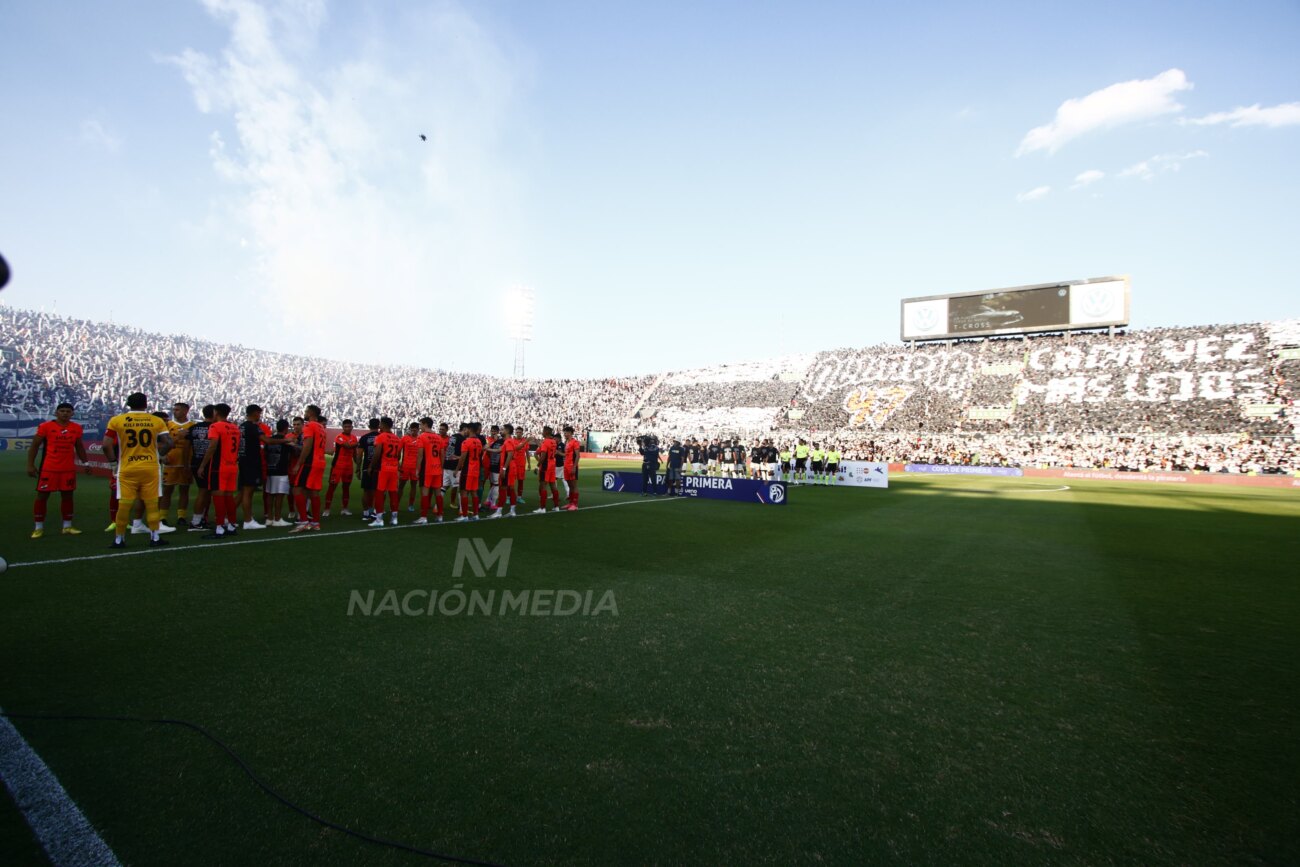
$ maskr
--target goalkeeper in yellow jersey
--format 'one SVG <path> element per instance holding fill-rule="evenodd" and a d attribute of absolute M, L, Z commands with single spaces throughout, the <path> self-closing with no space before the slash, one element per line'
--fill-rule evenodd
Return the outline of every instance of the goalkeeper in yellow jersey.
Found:
<path fill-rule="evenodd" d="M 132 508 L 137 499 L 144 504 L 146 524 L 150 532 L 150 546 L 159 546 L 168 544 L 159 534 L 159 499 L 162 489 L 162 469 L 159 455 L 170 450 L 174 444 L 167 423 L 147 411 L 147 397 L 137 391 L 128 397 L 126 403 L 128 411 L 113 417 L 107 427 L 117 438 L 115 473 L 119 498 L 113 548 L 124 548 L 126 534 Z"/>

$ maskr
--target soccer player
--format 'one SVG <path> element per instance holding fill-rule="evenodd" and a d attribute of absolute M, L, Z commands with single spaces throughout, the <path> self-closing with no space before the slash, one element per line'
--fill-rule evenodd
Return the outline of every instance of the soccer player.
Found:
<path fill-rule="evenodd" d="M 554 430 L 549 426 L 543 426 L 542 437 L 536 449 L 537 465 L 536 472 L 539 479 L 539 494 L 541 502 L 540 507 L 534 511 L 541 513 L 547 512 L 547 497 L 548 487 L 555 504 L 556 511 L 559 511 L 559 497 L 556 482 L 556 458 L 557 446 L 554 436 Z"/>
<path fill-rule="evenodd" d="M 778 479 L 778 454 L 777 449 L 770 438 L 765 441 L 765 454 L 767 462 L 766 467 L 766 477 L 769 481 Z"/>
<path fill-rule="evenodd" d="M 746 448 L 737 438 L 733 442 L 733 477 L 742 479 L 747 477 L 746 466 Z"/>
<path fill-rule="evenodd" d="M 325 443 L 326 437 L 325 427 L 320 423 L 321 411 L 317 405 L 307 405 L 304 414 L 304 422 L 301 440 L 302 450 L 299 454 L 295 466 L 291 468 L 291 478 L 293 483 L 298 523 L 290 532 L 316 531 L 320 529 L 321 495 L 326 465 Z"/>
<path fill-rule="evenodd" d="M 343 419 L 341 433 L 334 438 L 333 460 L 331 464 L 328 487 L 324 503 L 323 517 L 330 517 L 331 506 L 336 489 L 342 484 L 341 502 L 342 504 L 341 515 L 348 516 L 352 514 L 348 508 L 350 500 L 350 486 L 353 480 L 355 456 L 359 441 L 353 433 L 353 420 Z"/>
<path fill-rule="evenodd" d="M 820 484 L 824 467 L 824 452 L 821 448 L 819 443 L 813 442 L 810 454 L 810 463 L 812 479 L 814 485 Z"/>
<path fill-rule="evenodd" d="M 414 524 L 427 524 L 432 499 L 436 496 L 436 507 L 435 518 L 438 523 L 443 522 L 443 457 L 446 446 L 446 436 L 440 432 L 434 432 L 432 419 L 426 416 L 420 419 L 420 432 L 418 441 L 422 454 L 420 471 L 421 479 L 421 504 L 420 515 Z"/>
<path fill-rule="evenodd" d="M 459 478 L 459 513 L 458 522 L 479 519 L 479 493 L 484 446 L 482 441 L 475 435 L 472 423 L 464 423 L 460 431 L 461 437 L 457 467 L 457 474 Z"/>
<path fill-rule="evenodd" d="M 246 406 L 245 420 L 240 426 L 240 436 L 238 446 L 238 478 L 244 518 L 242 528 L 246 530 L 266 529 L 267 524 L 257 523 L 252 514 L 253 492 L 264 487 L 267 467 L 263 452 L 265 444 L 270 440 L 269 428 L 261 422 L 262 410 L 256 403 Z M 232 513 L 229 519 L 233 523 L 235 519 Z"/>
<path fill-rule="evenodd" d="M 132 507 L 138 499 L 144 503 L 146 522 L 150 532 L 150 546 L 159 546 L 168 544 L 159 534 L 159 517 L 158 500 L 161 493 L 161 482 L 159 453 L 169 450 L 173 444 L 166 423 L 146 411 L 147 399 L 143 393 L 135 392 L 127 397 L 127 412 L 114 416 L 107 427 L 115 433 L 120 449 L 117 471 L 117 485 L 119 497 L 113 548 L 124 548 L 126 531 Z"/>
<path fill-rule="evenodd" d="M 487 464 L 487 476 L 489 484 L 489 490 L 483 508 L 493 510 L 489 518 L 501 518 L 502 484 L 507 474 L 506 465 L 502 458 L 505 440 L 500 425 L 492 425 L 488 442 L 484 445 Z"/>
<path fill-rule="evenodd" d="M 207 447 L 207 434 L 211 424 L 215 419 L 213 405 L 205 405 L 201 410 L 202 419 L 190 426 L 186 432 L 190 447 L 190 457 L 191 475 L 197 486 L 197 491 L 189 531 L 207 531 L 206 514 L 210 499 L 209 479 L 199 475 L 198 471 L 203 461 Z"/>
<path fill-rule="evenodd" d="M 197 423 L 188 419 L 189 407 L 187 403 L 178 401 L 173 405 L 172 418 L 167 424 L 174 443 L 173 447 L 164 458 L 163 494 L 160 503 L 163 524 L 170 526 L 167 519 L 170 514 L 173 492 L 179 489 L 176 521 L 177 525 L 187 524 L 190 488 L 193 480 L 191 463 L 193 448 L 187 432 Z"/>
<path fill-rule="evenodd" d="M 408 512 L 414 512 L 417 490 L 420 486 L 420 461 L 422 457 L 422 450 L 418 441 L 420 430 L 418 423 L 413 422 L 408 425 L 407 432 L 400 440 L 402 448 L 402 454 L 399 473 L 399 481 L 398 496 L 400 501 L 403 493 L 408 484 L 410 488 L 408 507 Z"/>
<path fill-rule="evenodd" d="M 687 455 L 687 450 L 678 439 L 674 439 L 667 452 L 666 475 L 666 493 L 670 496 L 685 496 L 685 483 L 683 475 L 683 469 Z"/>
<path fill-rule="evenodd" d="M 36 494 L 33 510 L 35 526 L 30 538 L 37 539 L 43 537 L 48 498 L 52 491 L 59 491 L 62 519 L 62 535 L 78 535 L 82 532 L 73 527 L 76 468 L 75 460 L 86 461 L 87 457 L 82 439 L 83 427 L 72 420 L 74 406 L 65 402 L 58 405 L 54 419 L 39 425 L 27 456 L 27 475 L 37 479 Z M 37 452 L 43 452 L 39 473 L 37 469 Z"/>
<path fill-rule="evenodd" d="M 287 527 L 292 526 L 290 522 L 283 519 L 283 507 L 285 498 L 291 491 L 289 472 L 295 452 L 292 446 L 294 437 L 287 419 L 277 420 L 275 435 L 267 440 L 264 448 L 267 464 L 267 478 L 265 490 L 270 498 L 266 523 L 270 527 Z"/>
<path fill-rule="evenodd" d="M 568 489 L 566 511 L 578 511 L 579 493 L 579 464 L 582 447 L 581 442 L 576 438 L 574 428 L 570 425 L 566 425 L 563 430 L 565 439 L 564 448 L 565 457 L 564 468 L 564 474 Z"/>
<path fill-rule="evenodd" d="M 374 454 L 374 443 L 380 431 L 380 420 L 372 417 L 368 422 L 368 431 L 359 438 L 356 451 L 356 460 L 359 465 L 362 494 L 362 522 L 369 522 L 373 517 L 374 494 L 377 477 L 369 472 Z"/>
<path fill-rule="evenodd" d="M 399 489 L 400 464 L 402 456 L 402 440 L 393 433 L 393 420 L 386 416 L 379 419 L 380 430 L 374 441 L 373 453 L 367 468 L 376 478 L 374 520 L 368 525 L 372 527 L 383 527 L 384 500 L 386 495 L 391 507 L 391 525 L 397 526 L 400 504 Z"/>
<path fill-rule="evenodd" d="M 200 476 L 206 478 L 215 514 L 215 525 L 212 531 L 204 535 L 203 539 L 222 539 L 236 534 L 236 505 L 235 494 L 239 487 L 240 477 L 240 428 L 229 421 L 230 408 L 228 404 L 220 403 L 214 406 L 214 421 L 209 425 L 207 433 L 208 446 L 200 467 Z"/>
<path fill-rule="evenodd" d="M 707 475 L 712 475 L 716 472 L 721 451 L 721 447 L 716 437 L 707 447 L 705 450 L 707 460 L 706 471 Z"/>
<path fill-rule="evenodd" d="M 779 453 L 780 465 L 780 471 L 779 480 L 789 481 L 791 476 L 791 464 L 792 452 L 788 445 L 781 449 Z"/>
<path fill-rule="evenodd" d="M 529 459 L 530 445 L 523 426 L 516 425 L 515 430 L 515 450 L 511 468 L 511 474 L 514 480 L 516 498 L 514 502 L 520 505 L 524 505 L 524 482 L 529 466 Z"/>

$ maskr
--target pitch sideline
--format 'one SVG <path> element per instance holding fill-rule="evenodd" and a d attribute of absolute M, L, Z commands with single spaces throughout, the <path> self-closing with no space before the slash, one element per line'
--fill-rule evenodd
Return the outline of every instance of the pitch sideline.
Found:
<path fill-rule="evenodd" d="M 212 550 L 242 545 L 295 541 L 310 538 L 330 538 L 358 534 L 372 534 L 381 528 L 364 527 L 359 529 L 296 534 L 222 542 L 209 545 L 170 546 L 157 548 L 146 547 L 138 550 L 88 555 L 77 557 L 10 563 L 8 569 L 86 562 L 125 557 L 198 550 Z M 675 502 L 687 499 L 679 497 L 630 500 L 583 507 L 578 508 L 580 512 L 623 506 L 661 502 Z M 441 524 L 433 523 L 422 525 L 411 523 L 383 527 L 383 530 L 459 526 L 462 522 L 452 520 Z M 523 518 L 554 513 L 541 513 L 535 511 L 516 516 Z"/>

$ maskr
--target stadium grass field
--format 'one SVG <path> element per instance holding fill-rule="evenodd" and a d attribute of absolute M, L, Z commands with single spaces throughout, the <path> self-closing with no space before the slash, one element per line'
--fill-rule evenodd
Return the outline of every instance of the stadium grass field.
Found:
<path fill-rule="evenodd" d="M 342 824 L 425 847 L 508 864 L 926 863 L 931 864 L 1292 864 L 1300 862 L 1300 586 L 1300 495 L 1287 491 L 1072 482 L 1065 492 L 1042 480 L 896 477 L 889 491 L 795 488 L 785 508 L 706 501 L 653 501 L 603 494 L 588 463 L 582 505 L 631 504 L 567 514 L 223 546 L 178 533 L 168 552 L 41 566 L 33 561 L 106 554 L 103 481 L 82 478 L 78 524 L 86 535 L 29 541 L 30 485 L 18 456 L 0 456 L 1 552 L 12 566 L 0 579 L 0 705 L 10 711 L 182 717 L 212 729 L 285 795 Z M 120 723 L 16 720 L 18 726 L 125 864 L 413 864 L 422 860 L 325 831 L 260 793 L 212 743 L 181 729 Z M 453 589 L 553 588 L 616 594 L 617 616 L 347 616 L 351 590 Z M 512 539 L 507 575 L 451 577 L 458 538 Z M 8 799 L 0 812 L 1 862 L 25 863 L 41 853 Z M 334 517 L 325 529 L 359 529 L 360 520 Z"/>

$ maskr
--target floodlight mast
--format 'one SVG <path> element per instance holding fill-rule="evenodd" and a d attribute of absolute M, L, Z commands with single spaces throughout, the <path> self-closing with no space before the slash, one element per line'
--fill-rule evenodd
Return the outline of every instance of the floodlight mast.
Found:
<path fill-rule="evenodd" d="M 508 293 L 508 319 L 511 337 L 515 342 L 515 353 L 513 377 L 522 380 L 525 376 L 525 344 L 532 339 L 534 318 L 535 296 L 532 287 L 515 287 Z"/>

